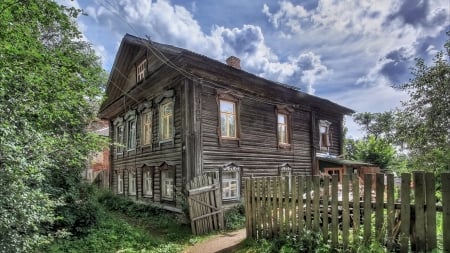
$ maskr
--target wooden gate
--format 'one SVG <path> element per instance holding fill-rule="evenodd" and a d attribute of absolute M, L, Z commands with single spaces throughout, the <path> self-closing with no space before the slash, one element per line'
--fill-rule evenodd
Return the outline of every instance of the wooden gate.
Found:
<path fill-rule="evenodd" d="M 195 178 L 187 184 L 186 188 L 188 193 L 188 202 L 192 233 L 197 235 L 211 232 L 217 230 L 223 229 L 224 226 L 222 204 L 222 200 L 220 190 L 220 185 L 217 179 L 214 180 L 210 177 L 203 175 Z"/>

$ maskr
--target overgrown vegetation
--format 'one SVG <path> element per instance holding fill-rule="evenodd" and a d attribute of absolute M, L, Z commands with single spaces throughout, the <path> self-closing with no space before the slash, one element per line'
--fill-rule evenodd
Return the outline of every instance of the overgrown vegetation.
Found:
<path fill-rule="evenodd" d="M 90 188 L 84 185 L 80 177 L 81 171 L 85 168 L 87 155 L 90 151 L 101 147 L 99 138 L 84 131 L 95 115 L 96 106 L 99 102 L 106 76 L 97 57 L 89 44 L 83 41 L 80 33 L 73 23 L 73 19 L 79 14 L 79 10 L 62 7 L 50 0 L 2 0 L 0 4 L 0 120 L 0 184 L 3 188 L 0 192 L 0 252 L 31 252 L 38 247 L 48 243 L 56 236 L 69 233 L 76 236 L 83 234 L 97 222 L 96 208 L 91 198 Z"/>
<path fill-rule="evenodd" d="M 192 242 L 197 242 L 201 240 L 201 237 L 193 236 L 188 225 L 179 223 L 176 214 L 166 211 L 157 206 L 149 204 L 137 203 L 128 199 L 115 195 L 109 192 L 102 192 L 98 198 L 98 204 L 100 211 L 98 225 L 90 229 L 87 235 L 83 236 L 65 238 L 57 240 L 51 245 L 45 249 L 45 252 L 117 252 L 159 252 L 163 253 L 180 252 L 188 245 Z"/>
<path fill-rule="evenodd" d="M 241 204 L 225 211 L 224 217 L 225 229 L 228 230 L 234 230 L 243 228 L 245 225 L 245 211 L 244 206 L 245 205 Z"/>

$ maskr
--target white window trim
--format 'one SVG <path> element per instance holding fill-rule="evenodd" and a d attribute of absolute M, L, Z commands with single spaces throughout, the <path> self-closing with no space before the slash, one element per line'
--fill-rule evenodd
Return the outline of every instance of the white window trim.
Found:
<path fill-rule="evenodd" d="M 222 199 L 225 200 L 239 200 L 240 198 L 240 167 L 233 164 L 229 164 L 222 168 L 222 180 L 221 184 L 222 192 Z M 229 183 L 230 182 L 236 182 L 236 196 L 231 196 L 231 192 L 230 191 L 230 196 L 227 197 L 225 192 L 224 187 L 225 182 Z M 231 173 L 235 173 L 236 177 L 236 179 L 224 179 L 223 174 L 226 173 Z"/>

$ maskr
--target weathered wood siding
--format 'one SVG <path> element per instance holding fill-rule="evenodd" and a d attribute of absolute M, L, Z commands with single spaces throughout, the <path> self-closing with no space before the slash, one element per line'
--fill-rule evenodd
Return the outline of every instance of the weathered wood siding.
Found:
<path fill-rule="evenodd" d="M 253 98 L 245 94 L 240 103 L 240 123 L 241 135 L 240 143 L 233 140 L 225 140 L 219 142 L 217 131 L 218 123 L 218 105 L 216 99 L 216 92 L 214 88 L 205 85 L 202 89 L 202 124 L 203 166 L 205 172 L 212 171 L 216 171 L 225 164 L 232 162 L 240 166 L 243 170 L 242 177 L 253 176 L 273 176 L 278 175 L 278 168 L 284 163 L 288 163 L 292 168 L 293 175 L 304 175 L 311 174 L 311 163 L 310 113 L 303 107 L 298 108 L 291 114 L 292 120 L 292 141 L 291 148 L 279 148 L 277 141 L 277 120 L 274 102 Z"/>
<path fill-rule="evenodd" d="M 161 68 L 161 62 L 153 56 L 149 55 L 148 64 L 148 74 L 145 80 L 133 87 L 129 83 L 127 86 L 130 91 L 132 97 L 126 96 L 122 98 L 123 107 L 112 120 L 123 115 L 131 110 L 137 110 L 138 106 L 146 101 L 153 101 L 152 112 L 152 141 L 151 145 L 141 146 L 142 125 L 141 118 L 141 114 L 137 111 L 136 118 L 136 149 L 132 151 L 124 151 L 122 155 L 118 155 L 112 152 L 112 186 L 115 192 L 117 192 L 117 174 L 115 171 L 124 171 L 123 175 L 124 185 L 124 195 L 128 197 L 128 171 L 135 171 L 137 176 L 136 180 L 137 196 L 129 196 L 140 200 L 161 202 L 161 185 L 160 166 L 165 162 L 169 165 L 175 168 L 175 183 L 174 196 L 181 192 L 182 188 L 185 183 L 183 179 L 182 148 L 183 142 L 182 111 L 182 85 L 184 81 L 175 73 L 169 68 Z M 173 98 L 174 105 L 173 109 L 174 117 L 174 136 L 173 141 L 164 142 L 160 143 L 158 138 L 159 132 L 159 104 L 154 101 L 165 92 L 171 89 L 175 92 Z M 148 167 L 153 169 L 153 197 L 143 197 L 143 180 L 142 175 L 143 167 Z M 134 76 L 135 69 L 133 66 L 130 76 Z M 128 82 L 135 82 L 135 79 L 130 78 Z M 175 204 L 175 199 L 168 204 Z M 112 138 L 116 137 L 112 134 Z"/>

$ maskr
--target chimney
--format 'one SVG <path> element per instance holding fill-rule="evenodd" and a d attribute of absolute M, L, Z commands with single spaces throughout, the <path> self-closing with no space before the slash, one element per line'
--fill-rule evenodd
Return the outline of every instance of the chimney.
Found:
<path fill-rule="evenodd" d="M 231 56 L 226 59 L 226 62 L 228 65 L 237 69 L 241 69 L 240 64 L 240 59 L 234 56 Z"/>

